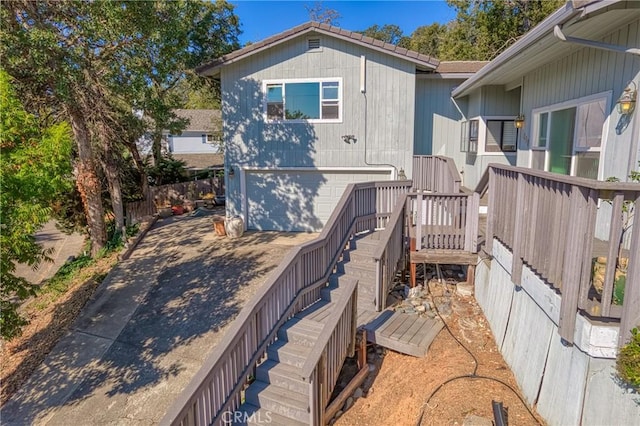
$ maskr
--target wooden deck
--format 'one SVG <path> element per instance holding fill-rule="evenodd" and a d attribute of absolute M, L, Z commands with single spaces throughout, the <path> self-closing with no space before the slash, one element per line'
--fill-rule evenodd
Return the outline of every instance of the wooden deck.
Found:
<path fill-rule="evenodd" d="M 424 357 L 427 353 L 428 349 L 435 338 L 443 327 L 443 323 L 438 319 L 425 318 L 418 315 L 395 312 L 391 310 L 385 310 L 381 312 L 363 311 L 358 311 L 358 328 L 366 329 L 368 341 L 398 352 L 418 357 Z"/>

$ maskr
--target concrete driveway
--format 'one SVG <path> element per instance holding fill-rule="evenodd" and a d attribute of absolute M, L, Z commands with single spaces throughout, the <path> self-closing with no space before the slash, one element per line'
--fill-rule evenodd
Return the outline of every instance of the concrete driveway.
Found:
<path fill-rule="evenodd" d="M 291 247 L 313 238 L 317 234 L 249 233 L 236 240 L 215 236 L 211 217 L 190 217 L 182 216 L 158 221 L 142 241 L 129 259 L 118 264 L 104 280 L 71 329 L 24 385 L 1 410 L 2 424 L 46 424 L 50 425 L 113 424 L 156 424 L 189 381 L 245 304 L 257 290 Z"/>
<path fill-rule="evenodd" d="M 35 270 L 28 265 L 20 264 L 16 265 L 16 275 L 25 278 L 33 284 L 39 284 L 44 280 L 52 277 L 66 261 L 81 254 L 84 244 L 85 236 L 77 233 L 65 234 L 56 228 L 56 222 L 52 220 L 44 225 L 42 229 L 35 234 L 36 242 L 40 244 L 45 250 L 50 250 L 50 254 L 51 262 L 42 262 Z"/>

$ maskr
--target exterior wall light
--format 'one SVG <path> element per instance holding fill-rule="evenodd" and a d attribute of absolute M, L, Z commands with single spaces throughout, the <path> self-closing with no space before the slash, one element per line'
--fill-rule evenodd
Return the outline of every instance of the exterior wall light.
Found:
<path fill-rule="evenodd" d="M 617 108 L 618 112 L 622 115 L 628 115 L 632 114 L 635 108 L 637 95 L 637 85 L 632 80 L 624 90 L 617 102 Z M 633 88 L 630 86 L 633 85 Z"/>
<path fill-rule="evenodd" d="M 524 127 L 525 122 L 525 118 L 523 114 L 521 112 L 514 120 L 514 124 L 515 128 L 520 129 Z"/>
<path fill-rule="evenodd" d="M 228 176 L 231 178 L 233 178 L 235 174 L 235 171 L 233 167 L 231 166 L 229 166 L 228 172 Z"/>

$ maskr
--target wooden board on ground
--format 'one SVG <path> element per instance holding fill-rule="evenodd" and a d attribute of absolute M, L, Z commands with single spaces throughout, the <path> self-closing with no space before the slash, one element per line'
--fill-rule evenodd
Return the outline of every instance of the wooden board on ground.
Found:
<path fill-rule="evenodd" d="M 386 310 L 381 312 L 374 318 L 362 312 L 358 317 L 358 326 L 367 330 L 367 337 L 368 341 L 398 352 L 418 357 L 425 357 L 429 347 L 439 332 L 443 327 L 443 323 L 438 319 L 425 318 L 415 314 L 408 314 Z"/>

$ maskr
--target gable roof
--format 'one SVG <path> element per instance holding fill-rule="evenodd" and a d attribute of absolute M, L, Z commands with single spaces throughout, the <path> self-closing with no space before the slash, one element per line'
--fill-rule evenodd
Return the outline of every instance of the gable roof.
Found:
<path fill-rule="evenodd" d="M 190 119 L 190 122 L 182 132 L 206 132 L 221 131 L 221 111 L 212 109 L 175 109 L 173 112 L 180 118 Z"/>
<path fill-rule="evenodd" d="M 532 69 L 555 60 L 576 49 L 576 45 L 559 41 L 554 35 L 554 26 L 560 26 L 570 36 L 595 40 L 621 28 L 624 24 L 640 17 L 640 2 L 621 0 L 576 0 L 568 2 L 519 39 L 470 78 L 461 84 L 451 94 L 456 98 L 467 96 L 477 88 L 487 85 L 506 85 L 520 78 Z"/>
<path fill-rule="evenodd" d="M 440 62 L 435 58 L 363 35 L 359 33 L 342 29 L 338 27 L 316 22 L 308 22 L 237 50 L 196 68 L 196 72 L 202 75 L 209 76 L 217 75 L 222 66 L 241 60 L 247 57 L 302 35 L 313 32 L 337 38 L 406 60 L 414 63 L 419 67 L 426 70 L 434 70 Z"/>

